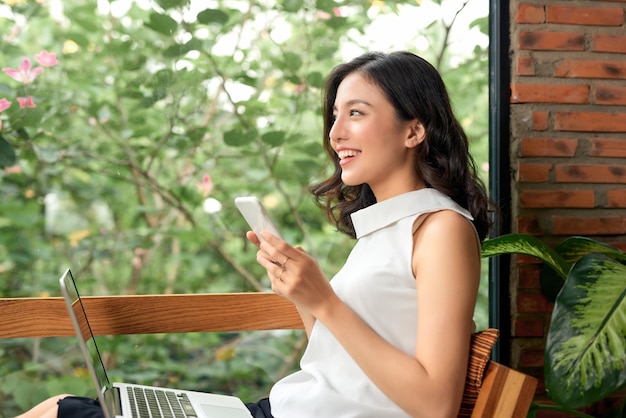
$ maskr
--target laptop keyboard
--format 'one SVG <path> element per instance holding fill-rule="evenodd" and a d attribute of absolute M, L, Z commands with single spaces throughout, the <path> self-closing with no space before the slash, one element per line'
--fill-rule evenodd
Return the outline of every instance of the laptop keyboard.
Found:
<path fill-rule="evenodd" d="M 136 387 L 131 387 L 128 393 L 134 418 L 197 418 L 198 416 L 191 404 L 187 395 L 183 393 L 179 394 L 171 390 L 155 389 Z"/>

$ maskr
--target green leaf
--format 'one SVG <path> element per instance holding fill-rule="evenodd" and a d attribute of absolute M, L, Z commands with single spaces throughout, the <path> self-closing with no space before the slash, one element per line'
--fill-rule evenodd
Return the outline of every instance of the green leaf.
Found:
<path fill-rule="evenodd" d="M 88 38 L 84 35 L 81 33 L 77 32 L 73 32 L 69 34 L 68 35 L 68 40 L 70 40 L 74 42 L 82 48 L 88 48 L 90 43 Z"/>
<path fill-rule="evenodd" d="M 488 35 L 489 33 L 489 18 L 487 17 L 480 17 L 471 22 L 469 26 L 471 28 L 470 29 L 474 27 L 478 27 L 481 32 L 482 33 Z"/>
<path fill-rule="evenodd" d="M 555 247 L 555 251 L 561 255 L 568 263 L 573 264 L 582 257 L 590 253 L 596 253 L 605 255 L 623 263 L 626 263 L 626 253 L 613 246 L 586 237 L 578 236 L 574 236 L 568 238 Z"/>
<path fill-rule="evenodd" d="M 192 50 L 198 50 L 201 45 L 200 41 L 191 39 L 193 40 L 185 44 L 181 44 L 175 43 L 170 46 L 163 51 L 163 56 L 168 58 L 172 58 L 179 57 L 183 55 Z"/>
<path fill-rule="evenodd" d="M 239 147 L 247 145 L 251 143 L 254 139 L 256 135 L 253 131 L 244 131 L 240 129 L 234 129 L 224 133 L 223 138 L 225 144 L 235 147 Z"/>
<path fill-rule="evenodd" d="M 626 253 L 610 245 L 585 237 L 577 236 L 567 238 L 553 249 L 569 264 L 572 265 L 582 257 L 588 254 L 593 253 L 603 254 L 623 263 L 626 263 Z M 541 272 L 540 281 L 542 292 L 551 302 L 555 301 L 557 296 L 563 285 L 565 279 L 556 274 L 554 270 L 544 265 Z"/>
<path fill-rule="evenodd" d="M 174 8 L 179 8 L 188 4 L 188 0 L 157 0 L 158 5 L 161 7 L 165 10 L 171 9 Z"/>
<path fill-rule="evenodd" d="M 284 0 L 282 3 L 284 11 L 291 12 L 291 13 L 299 11 L 303 6 L 303 0 Z"/>
<path fill-rule="evenodd" d="M 320 88 L 323 86 L 324 82 L 324 77 L 321 72 L 317 71 L 313 71 L 315 72 L 308 73 L 306 77 L 307 84 L 312 87 Z"/>
<path fill-rule="evenodd" d="M 598 254 L 590 254 L 581 258 L 572 268 L 563 288 L 557 297 L 546 342 L 545 368 L 544 372 L 547 392 L 554 401 L 571 408 L 577 408 L 589 405 L 615 392 L 626 385 L 626 266 L 609 257 Z"/>
<path fill-rule="evenodd" d="M 284 55 L 284 62 L 287 68 L 293 71 L 297 71 L 302 65 L 302 59 L 300 55 L 293 53 L 286 52 Z"/>
<path fill-rule="evenodd" d="M 215 9 L 206 9 L 198 13 L 197 18 L 197 22 L 204 24 L 214 24 L 223 25 L 228 21 L 229 17 L 226 13 L 221 10 Z"/>
<path fill-rule="evenodd" d="M 162 87 L 166 87 L 171 85 L 175 79 L 173 70 L 167 69 L 161 69 L 155 73 L 151 79 L 147 84 L 152 87 L 158 86 Z"/>
<path fill-rule="evenodd" d="M 265 143 L 272 146 L 279 146 L 283 144 L 285 140 L 285 132 L 283 131 L 273 131 L 265 133 L 261 136 L 261 140 Z"/>
<path fill-rule="evenodd" d="M 334 16 L 329 19 L 325 21 L 325 24 L 332 29 L 337 30 L 343 27 L 348 25 L 348 19 L 345 17 L 338 17 Z"/>
<path fill-rule="evenodd" d="M 557 252 L 545 243 L 536 237 L 530 235 L 518 234 L 509 234 L 484 241 L 482 247 L 482 257 L 486 258 L 499 255 L 508 254 L 522 254 L 536 257 L 544 262 L 557 272 L 561 278 L 566 278 L 570 266 Z"/>
<path fill-rule="evenodd" d="M 170 16 L 154 12 L 150 14 L 149 21 L 144 24 L 147 27 L 159 33 L 166 35 L 172 35 L 178 27 L 178 23 L 172 18 Z"/>
<path fill-rule="evenodd" d="M 15 151 L 11 145 L 0 135 L 0 168 L 9 167 L 15 165 L 17 159 Z"/>

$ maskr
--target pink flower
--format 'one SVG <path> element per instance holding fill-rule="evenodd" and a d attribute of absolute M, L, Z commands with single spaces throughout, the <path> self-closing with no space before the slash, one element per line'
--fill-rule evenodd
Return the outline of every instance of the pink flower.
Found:
<path fill-rule="evenodd" d="M 208 174 L 203 176 L 202 182 L 198 183 L 197 186 L 199 190 L 204 197 L 208 196 L 212 191 L 214 187 L 211 177 Z"/>
<path fill-rule="evenodd" d="M 14 26 L 11 30 L 9 34 L 4 36 L 4 41 L 6 42 L 10 42 L 14 39 L 16 38 L 20 31 L 18 26 Z"/>
<path fill-rule="evenodd" d="M 37 62 L 41 65 L 45 67 L 48 67 L 53 66 L 58 64 L 57 58 L 55 53 L 51 53 L 45 50 L 42 50 L 39 54 L 34 57 Z"/>
<path fill-rule="evenodd" d="M 1 112 L 7 109 L 11 106 L 11 102 L 6 99 L 7 98 L 3 98 L 1 99 L 0 100 L 0 112 Z"/>
<path fill-rule="evenodd" d="M 3 71 L 12 78 L 16 80 L 27 84 L 31 82 L 36 79 L 39 74 L 43 69 L 42 67 L 38 67 L 31 70 L 31 61 L 27 58 L 23 56 L 22 63 L 19 68 L 15 69 L 9 68 L 3 68 Z"/>
<path fill-rule="evenodd" d="M 339 7 L 333 7 L 333 13 L 335 17 L 341 17 L 342 15 L 341 8 Z"/>
<path fill-rule="evenodd" d="M 27 108 L 32 108 L 36 107 L 36 105 L 33 100 L 33 97 L 29 95 L 29 96 L 25 98 L 21 97 L 17 97 L 18 103 L 19 101 L 20 108 L 24 108 L 29 107 Z"/>
<path fill-rule="evenodd" d="M 331 18 L 331 15 L 328 13 L 324 11 L 317 11 L 316 16 L 318 19 L 323 20 L 327 20 Z"/>

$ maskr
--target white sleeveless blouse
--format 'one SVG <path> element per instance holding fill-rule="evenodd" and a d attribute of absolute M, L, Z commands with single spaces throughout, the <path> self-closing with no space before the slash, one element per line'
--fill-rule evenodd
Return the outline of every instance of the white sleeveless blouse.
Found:
<path fill-rule="evenodd" d="M 435 189 L 427 188 L 400 195 L 355 212 L 351 215 L 358 240 L 344 265 L 331 281 L 331 285 L 341 300 L 347 304 L 379 335 L 394 346 L 411 355 L 415 352 L 417 333 L 417 319 L 416 288 L 411 263 L 413 242 L 412 229 L 415 219 L 422 214 L 446 209 L 455 211 L 472 221 L 469 212 Z M 321 321 L 315 321 L 306 350 L 301 360 L 301 370 L 278 381 L 270 391 L 270 403 L 274 418 L 392 418 L 409 416 L 376 387 L 364 373 Z"/>

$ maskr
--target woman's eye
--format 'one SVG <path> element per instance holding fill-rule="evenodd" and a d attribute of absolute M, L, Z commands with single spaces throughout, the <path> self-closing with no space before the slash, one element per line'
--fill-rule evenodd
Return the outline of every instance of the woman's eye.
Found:
<path fill-rule="evenodd" d="M 362 113 L 360 111 L 356 110 L 351 110 L 350 112 L 350 116 L 355 116 L 362 115 Z"/>

